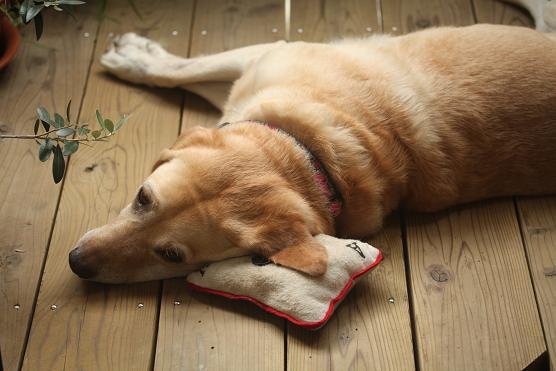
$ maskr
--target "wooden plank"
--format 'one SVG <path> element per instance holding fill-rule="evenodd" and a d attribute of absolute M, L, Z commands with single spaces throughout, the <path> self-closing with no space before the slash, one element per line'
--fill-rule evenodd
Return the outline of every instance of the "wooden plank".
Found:
<path fill-rule="evenodd" d="M 308 0 L 304 1 L 293 1 L 291 12 L 291 39 L 318 42 L 324 42 L 345 37 L 358 37 L 365 36 L 381 31 L 377 15 L 377 4 L 372 0 L 349 0 L 345 1 L 323 0 Z"/>
<path fill-rule="evenodd" d="M 552 370 L 556 370 L 556 197 L 540 197 L 538 198 L 519 198 L 517 202 L 520 218 L 522 233 L 524 238 L 532 276 L 548 349 Z"/>
<path fill-rule="evenodd" d="M 41 164 L 37 158 L 38 146 L 33 141 L 1 140 L 0 145 L 0 226 L 0 345 L 4 370 L 16 370 L 20 362 L 29 326 L 43 262 L 61 186 L 53 183 L 50 164 Z M 0 133 L 31 133 L 38 105 L 43 105 L 51 111 L 65 112 L 65 106 L 69 99 L 73 99 L 74 116 L 81 101 L 98 26 L 97 6 L 89 4 L 75 8 L 75 20 L 65 14 L 50 11 L 45 13 L 45 32 L 40 41 L 36 42 L 33 26 L 22 28 L 23 40 L 16 59 L 0 75 Z M 86 31 L 90 37 L 83 37 Z"/>
<path fill-rule="evenodd" d="M 531 16 L 523 9 L 519 8 L 515 5 L 496 0 L 473 0 L 473 4 L 475 11 L 476 21 L 479 23 L 490 23 L 511 25 L 529 27 L 534 28 L 534 22 Z"/>
<path fill-rule="evenodd" d="M 327 325 L 319 331 L 309 332 L 292 325 L 288 325 L 288 368 L 292 370 L 316 370 L 345 369 L 410 370 L 415 368 L 414 360 L 403 251 L 402 235 L 398 216 L 394 216 L 389 221 L 383 231 L 369 241 L 382 250 L 385 257 L 384 261 L 360 282 L 341 305 Z M 367 26 L 380 33 L 375 1 L 323 2 L 308 1 L 304 2 L 293 2 L 291 18 L 293 38 L 320 42 L 333 37 L 350 36 L 368 36 Z M 297 28 L 302 28 L 304 33 L 298 33 Z"/>
<path fill-rule="evenodd" d="M 416 333 L 417 357 L 421 369 L 458 369 L 497 370 L 520 369 L 532 363 L 545 351 L 542 332 L 512 201 L 508 200 L 497 200 L 458 208 L 431 215 L 412 215 L 408 222 L 408 251 Z M 385 27 L 398 27 L 404 32 L 430 25 L 453 24 L 460 25 L 473 23 L 471 4 L 465 1 L 435 2 L 412 1 L 401 4 L 397 0 L 382 9 Z"/>
<path fill-rule="evenodd" d="M 499 370 L 522 369 L 538 358 L 545 350 L 544 341 L 512 201 L 498 200 L 462 207 L 431 215 L 414 215 L 410 218 L 408 230 L 409 251 L 419 360 L 423 369 L 452 369 Z"/>
<path fill-rule="evenodd" d="M 249 303 L 232 301 L 204 294 L 187 291 L 184 279 L 165 280 L 161 307 L 155 365 L 156 370 L 210 369 L 243 370 L 284 370 L 284 322 Z M 283 4 L 275 0 L 257 0 L 248 2 L 224 1 L 198 2 L 195 14 L 191 55 L 214 53 L 246 45 L 282 39 L 284 27 Z M 199 125 L 210 127 L 218 123 L 219 113 L 199 98 L 189 94 L 186 97 L 186 109 L 184 113 L 183 128 Z"/>
<path fill-rule="evenodd" d="M 149 370 L 152 366 L 160 283 L 113 286 L 83 282 L 70 271 L 67 260 L 68 253 L 78 239 L 86 230 L 108 222 L 132 198 L 136 188 L 150 171 L 150 167 L 162 148 L 169 146 L 174 140 L 178 131 L 182 96 L 179 91 L 153 89 L 126 84 L 107 75 L 99 64 L 99 57 L 107 47 L 111 34 L 136 31 L 163 42 L 174 53 L 185 53 L 188 47 L 193 2 L 180 0 L 160 2 L 135 1 L 145 20 L 141 21 L 132 10 L 127 0 L 107 2 L 106 13 L 99 32 L 92 71 L 83 108 L 85 119 L 94 120 L 94 111 L 98 106 L 108 118 L 127 112 L 132 114 L 129 124 L 107 143 L 97 143 L 91 148 L 83 148 L 72 158 L 59 208 L 23 366 L 23 370 Z"/>

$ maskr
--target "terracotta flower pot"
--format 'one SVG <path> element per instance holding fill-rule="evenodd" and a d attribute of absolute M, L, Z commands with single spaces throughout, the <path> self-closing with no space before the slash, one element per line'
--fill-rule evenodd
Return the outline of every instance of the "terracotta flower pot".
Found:
<path fill-rule="evenodd" d="M 2 70 L 14 57 L 19 46 L 20 42 L 20 35 L 17 29 L 5 16 L 0 14 L 0 70 Z"/>

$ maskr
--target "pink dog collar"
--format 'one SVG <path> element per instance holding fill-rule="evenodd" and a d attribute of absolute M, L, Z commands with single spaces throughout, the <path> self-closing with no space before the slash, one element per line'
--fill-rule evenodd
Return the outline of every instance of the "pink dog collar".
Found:
<path fill-rule="evenodd" d="M 305 145 L 292 135 L 281 128 L 262 121 L 252 120 L 244 120 L 236 123 L 243 123 L 247 122 L 259 124 L 276 131 L 284 134 L 290 137 L 295 141 L 296 145 L 304 151 L 311 165 L 313 174 L 313 178 L 323 193 L 327 197 L 328 203 L 328 208 L 331 215 L 335 218 L 341 213 L 342 206 L 343 204 L 341 195 L 336 188 L 324 166 Z M 221 128 L 231 124 L 227 122 L 218 125 L 217 127 Z"/>

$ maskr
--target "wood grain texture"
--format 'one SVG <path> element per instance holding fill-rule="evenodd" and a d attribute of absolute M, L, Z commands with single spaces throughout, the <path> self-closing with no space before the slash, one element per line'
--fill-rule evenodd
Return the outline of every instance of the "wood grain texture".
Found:
<path fill-rule="evenodd" d="M 349 0 L 345 1 L 325 0 L 307 0 L 305 1 L 292 1 L 291 18 L 291 39 L 318 42 L 324 42 L 342 38 L 343 37 L 358 37 L 370 35 L 381 31 L 377 15 L 377 4 L 372 0 Z"/>
<path fill-rule="evenodd" d="M 272 42 L 284 39 L 284 2 L 280 0 L 211 0 L 209 1 L 198 1 L 195 14 L 194 27 L 192 32 L 191 49 L 191 56 L 220 52 L 252 44 Z"/>
<path fill-rule="evenodd" d="M 399 218 L 396 216 L 390 219 L 383 231 L 368 241 L 382 251 L 384 259 L 373 271 L 363 277 L 339 307 L 330 321 L 324 328 L 316 331 L 307 331 L 290 324 L 288 334 L 288 370 L 410 370 L 415 369 L 404 263 L 402 237 L 399 222 Z"/>
<path fill-rule="evenodd" d="M 288 324 L 288 370 L 342 370 L 346 369 L 361 370 L 410 370 L 415 368 L 414 361 L 401 231 L 398 216 L 393 216 L 383 231 L 371 239 L 370 243 L 382 250 L 385 258 L 381 264 L 361 280 L 340 306 L 328 324 L 318 331 L 312 332 Z M 372 1 L 349 1 L 345 2 L 323 1 L 292 1 L 291 25 L 293 39 L 319 42 L 344 36 L 368 36 L 367 26 L 380 33 L 376 4 Z M 297 28 L 303 28 L 302 34 L 297 32 Z"/>
<path fill-rule="evenodd" d="M 6 139 L 0 141 L 0 249 L 0 346 L 4 368 L 9 371 L 17 369 L 26 340 L 42 266 L 61 187 L 53 182 L 51 172 L 51 162 L 44 164 L 38 161 L 38 145 L 33 141 Z M 37 108 L 41 104 L 51 111 L 65 112 L 65 106 L 69 99 L 73 99 L 74 108 L 79 107 L 82 97 L 98 24 L 96 16 L 97 8 L 93 5 L 75 7 L 77 22 L 67 15 L 51 11 L 45 12 L 45 33 L 38 44 L 35 40 L 33 25 L 22 29 L 23 39 L 16 58 L 0 75 L 0 133 L 32 134 Z M 84 38 L 84 31 L 93 36 Z"/>
<path fill-rule="evenodd" d="M 512 201 L 497 200 L 462 207 L 431 215 L 414 215 L 410 217 L 408 228 L 408 242 L 414 303 L 417 345 L 422 369 L 508 370 L 521 369 L 533 362 L 546 350 L 524 252 Z"/>
<path fill-rule="evenodd" d="M 145 0 L 135 2 L 146 20 L 141 22 L 131 9 L 128 0 L 108 1 L 105 17 L 99 32 L 92 70 L 83 107 L 83 120 L 92 122 L 95 108 L 100 107 L 106 117 L 115 117 L 123 113 L 131 113 L 129 124 L 107 143 L 97 143 L 91 148 L 83 148 L 71 159 L 54 229 L 23 367 L 25 370 L 149 370 L 152 366 L 160 283 L 114 286 L 88 283 L 80 280 L 69 270 L 68 253 L 81 235 L 88 229 L 104 224 L 114 217 L 124 205 L 131 200 L 138 186 L 150 171 L 151 166 L 161 149 L 170 145 L 178 133 L 182 92 L 160 90 L 130 85 L 114 79 L 103 71 L 98 60 L 108 44 L 110 36 L 129 31 L 136 31 L 163 42 L 172 52 L 183 53 L 187 50 L 193 2 L 179 0 L 156 3 Z M 178 31 L 180 38 L 171 35 L 174 30 Z"/>
<path fill-rule="evenodd" d="M 284 370 L 284 321 L 261 310 L 250 303 L 234 301 L 206 294 L 194 293 L 188 290 L 184 278 L 165 281 L 160 314 L 155 370 L 213 369 L 218 370 Z M 214 53 L 250 44 L 275 41 L 283 38 L 284 20 L 283 5 L 281 1 L 258 0 L 254 1 L 214 1 L 197 3 L 192 36 L 191 55 Z M 218 123 L 219 113 L 200 98 L 186 94 L 183 129 L 198 125 L 212 127 Z"/>
<path fill-rule="evenodd" d="M 388 0 L 382 2 L 382 16 L 385 33 L 398 34 L 402 34 L 430 27 L 434 27 L 444 25 L 450 25 L 459 26 L 473 24 L 474 22 L 471 2 L 467 0 Z"/>
<path fill-rule="evenodd" d="M 534 28 L 534 22 L 531 16 L 527 13 L 525 9 L 518 8 L 517 6 L 496 0 L 473 0 L 473 4 L 475 11 L 476 21 L 479 23 L 490 23 L 511 25 L 529 27 Z"/>
<path fill-rule="evenodd" d="M 522 232 L 524 238 L 532 276 L 548 349 L 550 357 L 551 369 L 556 371 L 556 197 L 541 197 L 537 198 L 518 198 L 517 203 L 520 217 Z"/>

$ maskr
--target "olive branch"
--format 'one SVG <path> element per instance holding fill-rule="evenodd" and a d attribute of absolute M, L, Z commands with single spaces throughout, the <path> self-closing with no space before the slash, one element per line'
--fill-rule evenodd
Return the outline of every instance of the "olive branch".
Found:
<path fill-rule="evenodd" d="M 79 148 L 80 144 L 90 146 L 89 142 L 105 141 L 116 133 L 129 120 L 127 115 L 121 116 L 116 123 L 109 119 L 104 119 L 98 108 L 96 111 L 96 120 L 100 127 L 98 130 L 91 130 L 88 123 L 71 123 L 70 115 L 71 105 L 71 99 L 66 107 L 66 119 L 56 112 L 51 116 L 47 109 L 41 106 L 37 107 L 37 118 L 34 124 L 33 135 L 6 134 L 0 135 L 0 139 L 27 139 L 34 140 L 39 146 L 38 155 L 40 162 L 45 162 L 53 155 L 52 171 L 54 182 L 59 183 L 63 178 L 66 168 L 66 161 L 64 156 L 69 156 L 76 152 Z M 39 133 L 41 126 L 44 132 Z"/>

